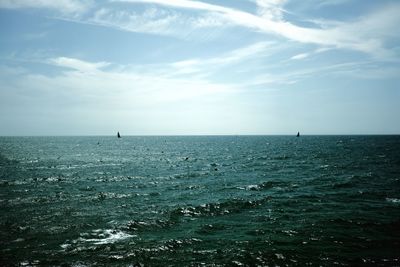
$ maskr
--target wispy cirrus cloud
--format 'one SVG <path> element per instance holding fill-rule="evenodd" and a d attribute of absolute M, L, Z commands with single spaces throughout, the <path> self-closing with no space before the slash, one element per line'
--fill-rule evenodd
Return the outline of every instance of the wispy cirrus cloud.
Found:
<path fill-rule="evenodd" d="M 394 4 L 386 6 L 374 13 L 355 20 L 351 22 L 344 23 L 339 22 L 334 25 L 327 25 L 323 28 L 319 28 L 301 27 L 283 19 L 283 7 L 286 2 L 277 0 L 271 1 L 257 0 L 258 15 L 231 8 L 198 1 L 184 0 L 114 0 L 114 2 L 121 2 L 141 4 L 154 4 L 182 9 L 188 9 L 209 12 L 217 14 L 223 19 L 235 25 L 250 28 L 256 31 L 277 35 L 297 42 L 313 44 L 330 47 L 355 50 L 359 51 L 383 58 L 390 58 L 390 52 L 385 46 L 385 39 L 383 35 L 394 34 L 392 28 L 400 23 L 399 17 L 392 14 L 400 12 L 400 4 Z M 379 18 L 389 16 L 393 19 L 380 21 L 379 23 Z M 367 25 L 373 25 L 372 28 L 364 27 Z M 396 38 L 400 38 L 399 34 L 395 33 Z"/>
<path fill-rule="evenodd" d="M 28 0 L 24 1 L 6 0 L 0 2 L 0 8 L 40 8 L 56 10 L 63 13 L 62 19 L 112 28 L 126 31 L 183 37 L 198 29 L 205 28 L 225 28 L 229 26 L 244 27 L 256 32 L 275 35 L 303 44 L 312 44 L 327 48 L 348 49 L 362 52 L 383 60 L 392 60 L 396 56 L 388 45 L 393 38 L 400 39 L 400 35 L 396 29 L 400 22 L 400 17 L 396 15 L 400 12 L 400 3 L 393 3 L 385 5 L 369 14 L 349 21 L 335 21 L 318 18 L 314 19 L 308 19 L 314 26 L 305 27 L 294 24 L 285 18 L 285 13 L 291 13 L 285 10 L 285 6 L 290 0 L 250 0 L 256 7 L 255 14 L 230 7 L 191 0 L 111 0 L 108 5 L 102 6 L 91 1 L 69 0 L 52 1 L 48 0 Z M 143 11 L 117 8 L 116 3 L 152 5 Z M 83 13 L 88 10 L 92 11 L 86 16 L 76 17 L 76 14 Z M 342 2 L 332 1 L 337 5 Z M 195 11 L 190 13 L 186 10 Z"/>
<path fill-rule="evenodd" d="M 62 19 L 80 23 L 89 24 L 116 29 L 122 31 L 143 33 L 178 37 L 183 39 L 197 30 L 206 29 L 223 29 L 231 25 L 228 20 L 223 18 L 219 15 L 212 12 L 208 13 L 186 14 L 177 10 L 168 9 L 152 6 L 147 8 L 142 11 L 138 11 L 130 9 L 113 8 L 109 6 L 100 8 L 94 10 L 92 15 L 84 18 L 63 17 Z"/>
<path fill-rule="evenodd" d="M 252 0 L 256 3 L 257 7 L 257 11 L 258 15 L 266 19 L 270 20 L 279 21 L 283 20 L 283 15 L 285 12 L 283 8 L 284 4 L 288 1 L 286 0 Z"/>
<path fill-rule="evenodd" d="M 194 0 L 110 0 L 106 6 L 91 1 L 71 0 L 52 1 L 48 0 L 29 0 L 23 1 L 5 0 L 0 2 L 0 8 L 31 8 L 56 10 L 64 15 L 60 18 L 73 21 L 118 29 L 118 30 L 184 37 L 197 29 L 206 28 L 225 28 L 229 26 L 244 27 L 256 32 L 274 35 L 304 44 L 312 44 L 325 48 L 348 49 L 362 52 L 382 60 L 393 60 L 397 56 L 390 46 L 391 39 L 400 39 L 400 34 L 397 28 L 400 23 L 400 3 L 394 2 L 383 5 L 378 9 L 361 17 L 355 18 L 350 21 L 337 21 L 314 18 L 307 19 L 313 26 L 299 26 L 287 19 L 284 14 L 291 13 L 284 9 L 289 0 L 248 0 L 256 6 L 255 14 L 238 9 Z M 115 5 L 120 3 L 130 4 L 151 5 L 143 11 L 133 10 Z M 82 13 L 91 10 L 86 16 L 76 17 L 76 14 Z M 328 3 L 339 4 L 343 2 L 335 0 Z"/>
<path fill-rule="evenodd" d="M 87 73 L 100 71 L 100 69 L 109 65 L 110 65 L 110 63 L 104 62 L 99 62 L 93 63 L 85 61 L 79 59 L 64 57 L 57 57 L 59 58 L 55 58 L 48 60 L 49 63 L 57 66 L 75 70 L 83 73 Z"/>
<path fill-rule="evenodd" d="M 0 8 L 13 9 L 27 8 L 42 9 L 48 9 L 55 10 L 62 13 L 69 14 L 78 13 L 82 13 L 88 10 L 92 5 L 92 0 L 85 1 L 79 0 L 56 0 L 58 1 L 50 0 L 25 0 L 21 1 L 17 0 L 2 0 L 0 3 Z"/>
<path fill-rule="evenodd" d="M 290 58 L 292 60 L 297 60 L 304 59 L 308 57 L 309 57 L 310 54 L 308 53 L 302 53 L 295 55 Z"/>
<path fill-rule="evenodd" d="M 209 76 L 214 74 L 218 69 L 233 65 L 237 63 L 243 64 L 245 62 L 251 60 L 259 59 L 267 56 L 275 52 L 281 48 L 276 42 L 270 41 L 266 41 L 262 42 L 259 42 L 236 49 L 232 51 L 227 52 L 217 56 L 206 58 L 193 58 L 175 62 L 174 62 L 169 65 L 175 70 L 172 73 L 172 75 L 192 74 L 204 76 Z"/>
<path fill-rule="evenodd" d="M 174 35 L 178 33 L 177 29 L 182 22 L 179 15 L 175 12 L 168 11 L 160 9 L 152 8 L 147 9 L 142 13 L 124 10 L 116 10 L 108 8 L 101 8 L 95 12 L 94 16 L 86 20 L 88 22 L 97 25 L 104 26 L 126 31 L 165 35 Z"/>

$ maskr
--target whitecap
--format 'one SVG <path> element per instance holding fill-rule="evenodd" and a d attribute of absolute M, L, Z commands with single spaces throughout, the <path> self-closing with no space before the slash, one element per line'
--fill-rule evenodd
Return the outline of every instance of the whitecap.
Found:
<path fill-rule="evenodd" d="M 397 204 L 400 204 L 400 199 L 396 198 L 386 198 L 386 201 Z"/>
<path fill-rule="evenodd" d="M 258 185 L 249 185 L 244 188 L 247 190 L 251 190 L 256 191 L 260 190 L 260 186 Z"/>
<path fill-rule="evenodd" d="M 123 259 L 124 257 L 120 255 L 114 255 L 110 256 L 110 258 L 115 259 L 119 260 L 117 259 Z"/>
<path fill-rule="evenodd" d="M 233 264 L 237 266 L 244 266 L 244 264 L 238 261 L 232 261 Z"/>
<path fill-rule="evenodd" d="M 39 260 L 33 260 L 35 261 L 30 262 L 32 261 L 26 261 L 20 262 L 18 266 L 27 266 L 31 267 L 35 266 L 39 266 L 40 262 Z"/>
<path fill-rule="evenodd" d="M 138 235 L 131 235 L 126 233 L 122 231 L 111 229 L 97 229 L 90 232 L 80 233 L 80 238 L 65 243 L 59 246 L 64 250 L 70 250 L 73 246 L 77 249 L 84 243 L 89 243 L 92 245 L 101 245 L 114 243 L 137 236 Z"/>
<path fill-rule="evenodd" d="M 87 238 L 89 239 L 81 238 L 82 242 L 83 241 L 92 243 L 96 245 L 108 244 L 113 243 L 130 238 L 135 237 L 135 235 L 131 235 L 124 232 L 110 229 L 105 229 L 107 230 L 94 230 L 93 232 L 97 234 L 98 234 L 97 238 Z"/>
<path fill-rule="evenodd" d="M 63 248 L 64 250 L 70 247 L 72 245 L 70 244 L 63 244 L 59 246 L 61 246 L 61 248 Z"/>

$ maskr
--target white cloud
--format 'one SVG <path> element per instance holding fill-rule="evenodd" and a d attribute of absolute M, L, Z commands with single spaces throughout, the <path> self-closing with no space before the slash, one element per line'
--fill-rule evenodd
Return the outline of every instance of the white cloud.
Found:
<path fill-rule="evenodd" d="M 172 75 L 177 75 L 199 73 L 204 76 L 211 74 L 216 70 L 223 67 L 233 64 L 238 63 L 242 63 L 247 60 L 257 59 L 262 57 L 268 55 L 277 49 L 277 46 L 275 42 L 258 42 L 223 54 L 215 57 L 205 58 L 194 58 L 176 62 L 172 63 L 171 67 L 176 68 Z"/>
<path fill-rule="evenodd" d="M 86 11 L 91 5 L 91 1 L 75 0 L 17 0 L 0 0 L 0 8 L 15 9 L 22 8 L 51 9 L 56 10 L 62 13 L 82 13 Z"/>
<path fill-rule="evenodd" d="M 271 1 L 256 0 L 259 10 L 259 15 L 255 15 L 250 13 L 235 9 L 198 1 L 184 0 L 113 0 L 117 2 L 144 3 L 155 4 L 185 9 L 190 9 L 208 12 L 219 15 L 222 19 L 227 20 L 236 25 L 250 28 L 262 32 L 275 34 L 298 42 L 316 44 L 322 46 L 350 49 L 364 52 L 378 57 L 390 53 L 384 46 L 384 35 L 394 35 L 399 38 L 398 31 L 392 31 L 392 28 L 399 24 L 399 17 L 394 14 L 400 13 L 400 4 L 395 4 L 385 7 L 377 12 L 350 23 L 338 23 L 333 26 L 326 25 L 326 28 L 309 28 L 298 26 L 284 20 L 282 14 L 283 10 L 282 7 L 285 2 L 277 0 Z M 364 26 L 373 25 L 372 29 Z"/>
<path fill-rule="evenodd" d="M 316 4 L 315 2 L 312 2 L 313 5 L 315 5 L 320 8 L 323 7 L 328 6 L 332 6 L 339 5 L 347 3 L 353 0 L 325 0 L 321 2 Z"/>
<path fill-rule="evenodd" d="M 151 3 L 163 5 L 177 7 L 179 8 L 194 9 L 211 11 L 220 12 L 226 12 L 230 10 L 229 8 L 224 7 L 216 5 L 206 3 L 198 1 L 180 0 L 113 0 L 113 2 L 118 2 L 147 3 Z"/>
<path fill-rule="evenodd" d="M 50 59 L 48 63 L 53 64 L 62 67 L 73 69 L 80 72 L 95 72 L 100 70 L 100 69 L 109 65 L 109 63 L 105 62 L 92 63 L 84 61 L 77 59 L 65 57 L 60 57 L 58 58 Z"/>
<path fill-rule="evenodd" d="M 175 36 L 183 39 L 189 36 L 194 37 L 192 33 L 203 28 L 222 29 L 230 25 L 227 19 L 222 18 L 219 14 L 212 12 L 197 14 L 186 14 L 175 10 L 159 8 L 153 6 L 141 11 L 135 11 L 128 9 L 108 8 L 101 8 L 96 11 L 93 16 L 83 19 L 70 19 L 73 21 L 107 27 L 125 31 L 147 33 L 151 34 Z"/>
<path fill-rule="evenodd" d="M 73 0 L 27 0 L 23 1 L 9 0 L 2 0 L 0 4 L 0 8 L 45 8 L 59 11 L 64 14 L 63 18 L 82 23 L 86 23 L 115 28 L 119 30 L 185 37 L 200 28 L 222 28 L 234 25 L 248 28 L 258 32 L 277 35 L 300 43 L 315 44 L 321 47 L 328 48 L 350 49 L 363 52 L 384 60 L 391 60 L 395 56 L 390 47 L 387 47 L 388 40 L 395 38 L 399 40 L 400 34 L 397 28 L 400 23 L 400 4 L 396 2 L 386 5 L 372 13 L 351 21 L 344 22 L 323 20 L 325 19 L 312 20 L 316 27 L 305 27 L 296 25 L 284 19 L 285 7 L 288 0 L 251 0 L 257 6 L 257 14 L 219 5 L 199 1 L 185 0 L 111 0 L 111 3 L 120 2 L 142 4 L 153 4 L 180 9 L 190 9 L 198 12 L 186 13 L 171 9 L 164 9 L 153 6 L 140 12 L 124 9 L 119 9 L 114 5 L 110 4 L 103 8 L 97 10 L 92 17 L 82 17 L 77 19 L 75 15 L 86 11 L 94 6 L 91 1 Z M 339 4 L 343 1 L 336 0 L 329 3 Z"/>
<path fill-rule="evenodd" d="M 298 54 L 294 56 L 293 56 L 289 59 L 294 60 L 298 60 L 307 58 L 309 55 L 309 53 L 302 53 Z"/>
<path fill-rule="evenodd" d="M 170 26 L 172 25 L 176 26 L 181 23 L 179 17 L 176 13 L 154 8 L 148 9 L 143 13 L 139 14 L 135 12 L 122 10 L 114 10 L 106 8 L 97 10 L 93 18 L 88 19 L 89 22 L 93 24 L 115 28 L 126 31 L 138 32 L 142 32 L 166 35 L 174 35 L 177 31 Z"/>
<path fill-rule="evenodd" d="M 229 21 L 220 16 L 218 13 L 213 12 L 209 12 L 209 13 L 204 14 L 197 17 L 194 17 L 189 20 L 190 26 L 192 26 L 196 29 L 197 28 L 207 28 L 214 27 L 223 28 L 229 25 Z"/>
<path fill-rule="evenodd" d="M 279 21 L 283 20 L 283 14 L 284 12 L 283 7 L 287 0 L 255 0 L 256 5 L 257 3 L 258 9 L 258 15 L 266 19 L 272 20 Z"/>

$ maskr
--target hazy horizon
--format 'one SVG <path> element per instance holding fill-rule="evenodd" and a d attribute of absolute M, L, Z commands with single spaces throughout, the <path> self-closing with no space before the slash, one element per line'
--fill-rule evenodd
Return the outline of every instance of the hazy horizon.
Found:
<path fill-rule="evenodd" d="M 305 135 L 400 135 L 400 30 L 400 2 L 393 0 L 327 0 L 323 1 L 265 0 L 230 1 L 226 0 L 136 0 L 90 1 L 74 0 L 52 1 L 0 1 L 0 136 L 72 136 L 115 135 L 118 130 L 123 135 L 295 135 L 298 131 Z"/>

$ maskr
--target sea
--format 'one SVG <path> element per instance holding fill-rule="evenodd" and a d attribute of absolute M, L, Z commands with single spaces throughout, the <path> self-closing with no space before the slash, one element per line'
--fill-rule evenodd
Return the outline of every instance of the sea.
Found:
<path fill-rule="evenodd" d="M 92 136 L 88 137 L 0 137 L 0 266 L 253 266 L 400 266 L 400 136 L 125 136 Z"/>

